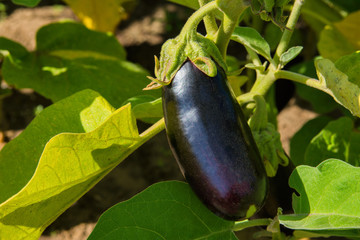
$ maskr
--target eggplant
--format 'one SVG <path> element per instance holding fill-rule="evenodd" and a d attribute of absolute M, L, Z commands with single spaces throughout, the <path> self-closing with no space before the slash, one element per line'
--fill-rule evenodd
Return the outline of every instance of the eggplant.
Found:
<path fill-rule="evenodd" d="M 178 71 L 170 84 L 162 87 L 163 110 L 168 141 L 173 154 L 179 165 L 184 177 L 198 197 L 213 213 L 227 220 L 237 220 L 250 217 L 263 206 L 268 190 L 268 182 L 265 170 L 257 147 L 241 109 L 228 84 L 224 71 L 219 66 L 216 77 L 210 77 L 198 69 L 191 61 L 187 60 Z"/>

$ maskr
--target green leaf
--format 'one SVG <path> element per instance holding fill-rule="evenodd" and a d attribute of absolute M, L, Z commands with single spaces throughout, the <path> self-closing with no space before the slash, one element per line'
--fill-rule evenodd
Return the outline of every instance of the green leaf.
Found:
<path fill-rule="evenodd" d="M 279 216 L 280 223 L 288 228 L 300 230 L 315 231 L 320 234 L 336 236 L 358 237 L 360 233 L 360 169 L 337 159 L 330 159 L 323 162 L 318 167 L 302 166 L 298 166 L 291 175 L 289 181 L 289 185 L 297 191 L 299 195 L 293 194 L 293 204 L 294 214 L 284 215 Z"/>
<path fill-rule="evenodd" d="M 319 40 L 317 46 L 319 52 L 322 57 L 335 61 L 342 56 L 349 54 L 355 51 L 356 50 L 354 46 L 350 43 L 347 40 L 335 27 L 328 25 L 327 26 L 326 25 L 322 31 L 321 31 Z"/>
<path fill-rule="evenodd" d="M 234 224 L 234 222 L 221 219 L 208 210 L 195 195 L 187 184 L 183 182 L 170 181 L 168 182 L 161 182 L 153 185 L 129 200 L 115 205 L 103 214 L 88 239 L 90 240 L 101 239 L 107 240 L 118 239 L 167 239 L 171 240 L 184 239 L 237 239 L 231 229 Z"/>
<path fill-rule="evenodd" d="M 135 0 L 106 0 L 102 1 L 92 0 L 64 0 L 86 27 L 90 29 L 95 30 L 106 32 L 114 32 L 117 26 L 120 22 L 128 17 L 128 13 L 126 12 L 125 5 L 131 7 L 135 7 Z"/>
<path fill-rule="evenodd" d="M 334 100 L 346 108 L 355 116 L 360 117 L 360 105 L 359 101 L 360 97 L 360 90 L 359 86 L 349 81 L 349 77 L 344 73 L 337 69 L 331 61 L 327 59 L 318 59 L 315 61 L 315 65 L 322 90 L 332 96 Z"/>
<path fill-rule="evenodd" d="M 295 58 L 295 57 L 299 55 L 303 48 L 302 46 L 295 46 L 290 48 L 280 56 L 280 65 L 283 67 L 289 62 Z"/>
<path fill-rule="evenodd" d="M 7 57 L 11 56 L 15 58 L 21 58 L 29 54 L 25 47 L 15 42 L 3 37 L 0 37 L 0 58 L 1 60 L 2 56 Z"/>
<path fill-rule="evenodd" d="M 145 76 L 149 74 L 139 66 L 124 60 L 124 50 L 113 36 L 103 33 L 91 31 L 79 24 L 70 22 L 58 23 L 48 25 L 39 30 L 37 37 L 37 50 L 22 57 L 16 58 L 13 56 L 5 58 L 2 68 L 2 73 L 5 80 L 10 84 L 14 85 L 18 88 L 31 88 L 55 102 L 60 100 L 84 89 L 92 89 L 98 92 L 115 107 L 119 107 L 125 100 L 133 96 L 142 94 L 142 90 L 149 82 Z M 147 94 L 159 97 L 160 91 L 152 91 Z M 11 61 L 11 57 L 16 60 Z"/>
<path fill-rule="evenodd" d="M 306 150 L 303 163 L 304 164 L 312 166 L 316 166 L 321 162 L 326 159 L 332 158 L 341 159 L 345 161 L 350 163 L 354 163 L 360 159 L 349 159 L 349 150 L 351 133 L 353 129 L 353 123 L 351 119 L 347 117 L 343 117 L 333 121 L 329 122 L 326 127 L 319 132 L 311 141 Z"/>
<path fill-rule="evenodd" d="M 329 0 L 317 0 L 315 1 L 305 1 L 301 9 L 302 17 L 307 23 L 315 32 L 318 35 L 326 24 L 330 24 L 333 22 L 341 21 L 343 18 L 343 14 L 340 9 L 333 4 L 329 4 Z M 318 13 L 321 12 L 321 14 Z"/>
<path fill-rule="evenodd" d="M 18 5 L 22 5 L 28 7 L 34 7 L 42 0 L 12 0 L 13 3 Z"/>
<path fill-rule="evenodd" d="M 306 148 L 307 148 L 311 141 L 327 124 L 330 120 L 330 118 L 325 116 L 320 116 L 305 123 L 303 127 L 293 136 L 290 142 L 290 158 L 296 167 L 297 166 L 305 163 L 304 161 Z"/>
<path fill-rule="evenodd" d="M 140 136 L 137 129 L 135 119 L 132 115 L 130 104 L 117 110 L 107 117 L 105 121 L 97 126 L 91 126 L 93 130 L 85 133 L 62 133 L 55 136 L 47 143 L 39 161 L 35 172 L 29 182 L 16 194 L 0 205 L 0 225 L 1 233 L 10 237 L 7 239 L 36 239 L 47 226 L 99 181 L 117 165 L 150 137 Z M 89 114 L 96 118 L 103 118 L 98 113 L 87 108 L 82 111 L 78 117 Z M 104 99 L 99 99 L 100 102 L 107 104 Z"/>
<path fill-rule="evenodd" d="M 348 80 L 358 86 L 360 86 L 360 50 L 349 55 L 344 56 L 338 59 L 335 63 L 336 68 L 343 72 L 344 73 L 348 76 Z"/>
<path fill-rule="evenodd" d="M 270 47 L 268 43 L 266 41 L 255 29 L 248 27 L 236 27 L 231 38 L 233 40 L 240 43 L 266 58 L 266 59 L 270 61 L 271 59 L 270 51 Z"/>
<path fill-rule="evenodd" d="M 123 61 L 126 57 L 126 53 L 124 49 L 113 35 L 108 33 L 101 33 L 96 31 L 92 31 L 86 28 L 82 25 L 71 21 L 65 21 L 67 22 L 53 23 L 45 26 L 39 29 L 36 35 L 36 50 L 39 52 L 51 52 L 50 55 L 54 55 L 68 59 L 75 59 L 81 57 L 89 57 L 111 59 L 115 58 Z"/>
<path fill-rule="evenodd" d="M 358 30 L 358 27 L 360 23 L 360 11 L 357 11 L 348 15 L 344 20 L 335 23 L 331 25 L 327 25 L 321 33 L 320 38 L 318 44 L 318 49 L 321 55 L 325 58 L 335 61 L 342 56 L 347 55 L 354 52 L 360 48 L 360 34 Z"/>
<path fill-rule="evenodd" d="M 133 112 L 135 117 L 140 120 L 150 123 L 154 123 L 159 120 L 163 116 L 162 103 L 162 99 L 147 95 L 141 95 L 139 96 L 133 97 L 127 100 L 126 103 L 131 103 Z"/>
<path fill-rule="evenodd" d="M 199 8 L 199 4 L 197 0 L 168 0 L 168 1 L 179 4 L 180 5 L 182 5 L 190 8 L 196 10 Z"/>
<path fill-rule="evenodd" d="M 47 142 L 54 136 L 62 132 L 75 133 L 82 133 L 92 131 L 108 117 L 115 109 L 110 105 L 96 92 L 89 90 L 85 90 L 76 94 L 54 104 L 45 109 L 40 113 L 37 116 L 19 136 L 4 146 L 0 153 L 0 204 L 22 189 L 30 179 L 34 173 L 43 150 Z"/>

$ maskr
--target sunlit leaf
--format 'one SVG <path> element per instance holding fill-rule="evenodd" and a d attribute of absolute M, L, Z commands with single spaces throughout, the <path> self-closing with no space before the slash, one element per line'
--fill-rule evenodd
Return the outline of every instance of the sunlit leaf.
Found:
<path fill-rule="evenodd" d="M 358 31 L 358 27 L 360 23 L 360 11 L 358 11 L 348 15 L 344 20 L 335 23 L 331 25 L 328 25 L 322 30 L 318 44 L 318 49 L 321 55 L 325 58 L 335 61 L 342 56 L 350 54 L 355 51 L 360 49 L 360 32 Z"/>
<path fill-rule="evenodd" d="M 78 17 L 82 21 L 86 27 L 90 29 L 95 30 L 106 32 L 114 32 L 116 27 L 120 22 L 128 17 L 128 13 L 124 7 L 124 4 L 135 4 L 136 0 L 104 0 L 100 1 L 96 0 L 63 0 L 68 4 Z"/>
<path fill-rule="evenodd" d="M 144 142 L 146 138 L 139 135 L 132 112 L 129 104 L 109 114 L 105 120 L 100 110 L 86 108 L 76 115 L 82 121 L 87 133 L 61 133 L 52 138 L 47 142 L 36 167 L 36 170 L 30 180 L 20 191 L 0 205 L 0 227 L 2 236 L 8 236 L 7 239 L 37 239 L 43 230 L 64 211 L 76 201 L 117 165 Z M 47 122 L 42 125 L 54 123 L 48 119 L 56 116 L 48 116 L 49 112 L 45 110 L 39 114 L 44 115 Z M 95 124 L 87 121 L 92 118 L 102 120 Z M 99 98 L 97 104 L 107 104 L 104 99 Z M 69 98 L 54 105 L 73 100 Z M 28 166 L 19 166 L 22 170 Z M 67 124 L 60 121 L 59 125 Z M 71 112 L 72 108 L 64 110 Z M 31 141 L 28 137 L 25 141 Z M 21 149 L 29 149 L 22 146 Z M 90 92 L 86 90 L 83 94 Z M 10 181 L 3 178 L 3 181 Z M 76 100 L 77 95 L 73 96 Z M 90 114 L 91 117 L 85 116 Z"/>

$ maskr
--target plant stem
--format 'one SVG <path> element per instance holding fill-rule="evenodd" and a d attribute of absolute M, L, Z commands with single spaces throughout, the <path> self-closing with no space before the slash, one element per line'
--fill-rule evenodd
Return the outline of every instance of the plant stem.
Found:
<path fill-rule="evenodd" d="M 215 41 L 220 51 L 225 60 L 227 48 L 232 34 L 237 24 L 237 19 L 239 18 L 233 19 L 228 16 L 229 15 L 224 14 L 222 23 L 221 24 L 218 31 L 216 41 Z"/>
<path fill-rule="evenodd" d="M 159 133 L 163 130 L 164 130 L 165 126 L 164 118 L 162 118 L 150 127 L 140 134 L 140 137 L 143 139 L 139 142 L 141 142 L 141 144 L 147 141 L 154 136 Z"/>
<path fill-rule="evenodd" d="M 234 231 L 238 231 L 242 230 L 246 228 L 258 226 L 266 226 L 270 224 L 272 220 L 273 219 L 264 218 L 263 219 L 259 219 L 249 220 L 248 219 L 243 221 L 235 222 L 235 223 L 232 229 Z"/>
<path fill-rule="evenodd" d="M 295 2 L 290 15 L 288 21 L 286 25 L 286 29 L 284 31 L 278 46 L 274 57 L 274 62 L 278 63 L 280 56 L 287 50 L 292 34 L 299 17 L 301 12 L 301 8 L 305 0 L 295 0 Z"/>
<path fill-rule="evenodd" d="M 218 27 L 213 13 L 209 13 L 211 14 L 206 15 L 203 19 L 207 34 L 210 38 L 210 39 L 214 38 L 218 29 Z M 200 7 L 202 7 L 211 1 L 212 0 L 198 0 Z"/>
<path fill-rule="evenodd" d="M 196 31 L 196 29 L 201 20 L 207 15 L 213 11 L 217 9 L 217 5 L 215 1 L 211 1 L 200 8 L 195 12 L 191 15 L 183 27 L 180 33 L 180 35 L 184 35 L 189 32 L 194 31 Z"/>
<path fill-rule="evenodd" d="M 275 72 L 275 75 L 278 80 L 279 78 L 291 80 L 296 82 L 301 83 L 306 85 L 317 89 L 325 92 L 331 94 L 331 93 L 327 91 L 327 88 L 324 88 L 324 87 L 320 82 L 318 79 L 313 78 L 300 74 L 289 71 L 283 70 L 279 70 Z"/>

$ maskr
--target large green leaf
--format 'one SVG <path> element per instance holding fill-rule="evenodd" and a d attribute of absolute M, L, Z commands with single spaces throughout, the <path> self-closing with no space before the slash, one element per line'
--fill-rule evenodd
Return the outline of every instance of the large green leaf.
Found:
<path fill-rule="evenodd" d="M 85 90 L 81 92 L 69 97 L 50 106 L 37 115 L 37 116 L 19 136 L 4 146 L 0 153 L 0 204 L 22 189 L 30 179 L 34 173 L 43 150 L 47 142 L 54 136 L 62 132 L 75 133 L 82 133 L 92 131 L 108 117 L 115 109 L 110 105 L 96 92 L 89 90 Z"/>
<path fill-rule="evenodd" d="M 133 96 L 142 94 L 142 90 L 149 82 L 146 78 L 147 72 L 139 66 L 124 60 L 125 55 L 123 49 L 112 35 L 91 31 L 79 24 L 70 22 L 58 23 L 48 25 L 39 30 L 37 37 L 37 50 L 22 57 L 17 58 L 12 53 L 10 48 L 10 56 L 6 56 L 2 68 L 2 73 L 5 81 L 19 88 L 32 88 L 39 93 L 55 102 L 83 89 L 92 89 L 98 92 L 115 107 L 119 107 L 127 99 Z M 148 91 L 149 95 L 159 96 L 159 91 Z"/>
<path fill-rule="evenodd" d="M 131 111 L 130 105 L 126 105 L 111 114 L 103 123 L 93 130 L 86 133 L 61 133 L 52 138 L 46 145 L 33 176 L 23 189 L 0 205 L 0 233 L 8 239 L 37 239 L 43 230 L 64 211 L 69 207 L 132 152 L 152 136 L 155 132 L 149 132 L 143 135 L 139 135 L 134 118 Z M 90 114 L 94 118 L 101 118 L 98 113 L 86 108 L 83 114 Z M 78 117 L 83 118 L 81 112 Z"/>
<path fill-rule="evenodd" d="M 314 231 L 319 234 L 330 236 L 339 236 L 358 237 L 360 234 L 360 168 L 352 166 L 342 161 L 334 159 L 330 159 L 323 162 L 318 167 L 302 166 L 298 166 L 291 175 L 289 181 L 289 185 L 297 191 L 299 195 L 293 194 L 293 204 L 294 214 L 284 215 L 279 216 L 280 223 L 288 228 L 301 230 Z"/>
<path fill-rule="evenodd" d="M 266 41 L 255 29 L 248 27 L 236 27 L 232 36 L 231 39 L 244 45 L 244 46 L 248 47 L 257 53 L 269 60 L 271 59 L 270 48 L 269 44 Z"/>
<path fill-rule="evenodd" d="M 183 182 L 170 181 L 155 184 L 129 200 L 118 204 L 106 211 L 100 218 L 94 230 L 88 239 L 91 240 L 104 239 L 108 240 L 123 239 L 140 239 L 144 240 L 149 239 L 166 239 L 170 240 L 199 239 L 211 239 L 215 240 L 220 239 L 224 240 L 229 239 L 233 240 L 237 239 L 231 229 L 234 224 L 234 222 L 221 219 L 208 210 L 195 195 L 187 184 Z"/>

